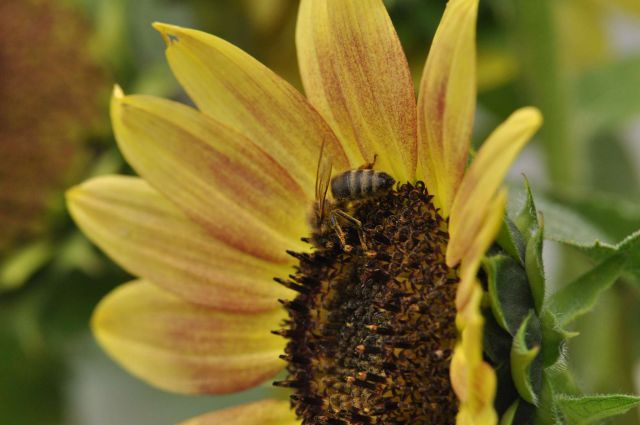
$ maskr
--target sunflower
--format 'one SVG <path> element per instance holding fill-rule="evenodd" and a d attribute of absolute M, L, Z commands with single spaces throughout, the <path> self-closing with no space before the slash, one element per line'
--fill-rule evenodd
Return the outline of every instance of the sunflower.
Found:
<path fill-rule="evenodd" d="M 0 6 L 0 65 L 2 67 L 0 117 L 0 249 L 3 266 L 6 258 L 19 257 L 11 254 L 31 243 L 24 253 L 46 250 L 44 238 L 53 233 L 51 217 L 59 206 L 59 193 L 71 184 L 78 183 L 80 172 L 89 163 L 89 146 L 87 139 L 101 132 L 101 94 L 109 93 L 104 70 L 88 52 L 93 35 L 85 17 L 77 8 L 57 2 L 6 0 Z M 0 285 L 10 287 L 18 283 L 0 271 Z M 61 57 L 68 58 L 64 65 L 59 61 Z M 21 48 L 29 43 L 33 45 L 30 49 Z M 71 40 L 84 40 L 73 44 Z M 33 94 L 25 97 L 25 91 Z M 43 68 L 42 63 L 51 64 Z"/>
<path fill-rule="evenodd" d="M 97 177 L 68 191 L 69 210 L 85 234 L 128 271 L 140 278 L 116 289 L 97 306 L 91 328 L 104 349 L 134 375 L 160 388 L 183 393 L 225 394 L 256 386 L 286 368 L 288 376 L 275 384 L 293 388 L 292 401 L 267 400 L 205 415 L 187 423 L 266 424 L 326 423 L 496 424 L 493 402 L 496 384 L 494 370 L 483 360 L 481 298 L 484 293 L 476 277 L 480 261 L 495 238 L 503 218 L 506 195 L 500 185 L 513 159 L 541 124 L 541 115 L 533 108 L 519 109 L 491 134 L 467 168 L 475 105 L 475 30 L 478 0 L 450 0 L 425 65 L 417 101 L 406 58 L 381 0 L 301 0 L 295 41 L 306 98 L 246 53 L 213 35 L 166 24 L 153 24 L 165 39 L 170 67 L 198 109 L 152 96 L 126 96 L 116 87 L 112 100 L 112 122 L 121 151 L 142 178 L 122 176 Z M 335 176 L 371 162 L 399 182 L 389 192 L 344 204 L 328 198 L 328 208 L 343 208 L 346 218 L 337 226 L 308 226 L 313 209 L 317 210 L 317 169 L 321 151 L 331 160 Z"/>

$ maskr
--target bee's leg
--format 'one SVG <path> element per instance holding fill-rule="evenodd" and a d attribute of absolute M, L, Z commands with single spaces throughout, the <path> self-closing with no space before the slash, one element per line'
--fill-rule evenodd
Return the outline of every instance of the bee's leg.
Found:
<path fill-rule="evenodd" d="M 373 161 L 371 162 L 366 163 L 360 166 L 358 169 L 373 169 L 374 166 L 376 162 L 378 155 L 376 154 L 374 154 Z"/>
<path fill-rule="evenodd" d="M 332 210 L 334 214 L 339 216 L 343 219 L 351 223 L 356 227 L 359 239 L 362 247 L 365 251 L 369 251 L 368 246 L 364 233 L 362 229 L 362 222 L 359 220 L 353 217 L 347 213 L 339 209 Z"/>
<path fill-rule="evenodd" d="M 336 212 L 334 212 L 338 210 L 333 210 L 328 215 L 330 227 L 335 231 L 337 236 L 344 251 L 348 252 L 351 251 L 352 247 L 346 243 L 346 237 L 344 232 L 338 221 Z"/>

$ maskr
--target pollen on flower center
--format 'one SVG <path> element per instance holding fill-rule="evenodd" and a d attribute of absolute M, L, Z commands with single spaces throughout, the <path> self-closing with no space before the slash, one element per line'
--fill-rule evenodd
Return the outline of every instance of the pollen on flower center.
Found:
<path fill-rule="evenodd" d="M 300 293 L 295 299 L 282 302 L 290 315 L 286 328 L 277 332 L 289 338 L 283 358 L 289 362 L 287 379 L 274 384 L 293 388 L 292 405 L 304 424 L 454 424 L 457 402 L 449 381 L 449 365 L 456 337 L 454 300 L 457 280 L 456 272 L 445 265 L 445 255 L 448 238 L 444 221 L 438 214 L 423 184 L 419 182 L 415 185 L 405 184 L 379 198 L 356 202 L 347 213 L 360 220 L 369 251 L 362 250 L 356 227 L 352 224 L 343 227 L 353 250 L 345 252 L 333 230 L 313 235 L 314 252 L 310 254 L 293 254 L 299 261 L 297 272 L 287 280 L 275 279 Z"/>

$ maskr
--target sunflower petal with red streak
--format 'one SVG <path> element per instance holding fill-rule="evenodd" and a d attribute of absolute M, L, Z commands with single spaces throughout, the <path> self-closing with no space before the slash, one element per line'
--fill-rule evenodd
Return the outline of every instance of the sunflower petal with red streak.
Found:
<path fill-rule="evenodd" d="M 156 387 L 170 391 L 192 394 L 201 393 L 218 394 L 235 392 L 256 386 L 277 373 L 285 365 L 278 357 L 285 345 L 285 340 L 268 332 L 279 327 L 286 314 L 282 308 L 263 313 L 253 314 L 230 313 L 192 304 L 146 281 L 136 281 L 118 287 L 100 302 L 92 317 L 92 329 L 100 345 L 129 372 Z"/>
<path fill-rule="evenodd" d="M 488 211 L 493 205 L 491 201 L 499 189 L 508 170 L 517 155 L 542 124 L 542 116 L 536 108 L 529 107 L 520 109 L 514 113 L 492 133 L 480 149 L 465 176 L 457 193 L 452 207 L 449 226 L 449 232 L 451 237 L 447 250 L 447 264 L 454 267 L 464 255 L 478 232 Z"/>
<path fill-rule="evenodd" d="M 141 176 L 214 237 L 255 256 L 278 263 L 288 263 L 286 249 L 302 250 L 308 248 L 298 239 L 307 232 L 306 218 L 312 193 L 306 193 L 286 170 L 273 161 L 272 157 L 241 134 L 182 104 L 148 96 L 122 96 L 117 91 L 112 100 L 111 115 L 118 144 L 126 159 Z"/>
<path fill-rule="evenodd" d="M 484 319 L 480 310 L 482 290 L 477 279 L 477 272 L 481 261 L 487 250 L 494 241 L 503 219 L 506 201 L 506 191 L 502 190 L 493 200 L 480 230 L 473 240 L 461 263 L 460 270 L 460 282 L 456 296 L 456 307 L 458 311 L 456 320 L 460 333 L 460 341 L 455 347 L 450 369 L 452 385 L 460 402 L 456 425 L 495 425 L 498 420 L 493 404 L 497 386 L 497 379 L 493 368 L 483 360 L 483 337 Z"/>
<path fill-rule="evenodd" d="M 256 402 L 233 407 L 210 413 L 196 417 L 181 423 L 178 425 L 282 425 L 299 425 L 300 423 L 291 409 L 288 401 L 268 399 Z"/>
<path fill-rule="evenodd" d="M 307 193 L 313 194 L 316 166 L 323 141 L 336 169 L 346 168 L 348 163 L 343 149 L 328 125 L 303 96 L 286 82 L 256 60 L 238 48 L 217 37 L 199 31 L 155 22 L 154 27 L 161 33 L 167 45 L 166 55 L 174 74 L 199 109 L 206 114 L 242 133 L 271 155 L 280 167 L 286 169 Z"/>
<path fill-rule="evenodd" d="M 377 167 L 392 174 L 400 182 L 414 179 L 417 160 L 416 111 L 413 83 L 406 58 L 390 19 L 381 0 L 302 0 L 299 11 L 296 40 L 302 79 L 308 98 L 329 123 L 344 145 L 353 166 L 372 161 L 377 153 Z"/>
<path fill-rule="evenodd" d="M 70 212 L 79 226 L 88 237 L 130 273 L 147 279 L 189 301 L 228 311 L 263 311 L 272 309 L 277 306 L 277 298 L 289 298 L 292 292 L 272 282 L 274 276 L 286 276 L 289 272 L 289 266 L 270 263 L 233 248 L 224 242 L 210 237 L 201 227 L 192 222 L 177 208 L 140 178 L 122 176 L 105 176 L 92 179 L 70 190 L 67 195 Z"/>
<path fill-rule="evenodd" d="M 420 171 L 419 178 L 424 178 L 443 215 L 448 216 L 456 192 L 462 180 L 468 158 L 476 101 L 476 25 L 478 0 L 451 0 L 448 4 L 433 41 L 422 77 L 418 102 L 418 130 Z"/>

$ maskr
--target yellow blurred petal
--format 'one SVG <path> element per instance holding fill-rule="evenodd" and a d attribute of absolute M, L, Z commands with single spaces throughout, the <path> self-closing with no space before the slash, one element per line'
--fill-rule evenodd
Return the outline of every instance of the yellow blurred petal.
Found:
<path fill-rule="evenodd" d="M 241 50 L 217 37 L 198 31 L 165 24 L 155 23 L 154 27 L 161 33 L 167 44 L 166 56 L 175 75 L 199 109 L 206 114 L 244 134 L 272 156 L 276 163 L 288 171 L 307 193 L 313 195 L 316 167 L 321 146 L 324 141 L 336 168 L 347 167 L 347 159 L 337 139 L 329 127 L 303 96 L 287 83 L 263 65 Z"/>
<path fill-rule="evenodd" d="M 399 181 L 413 180 L 416 166 L 416 121 L 415 98 L 412 79 L 406 59 L 392 24 L 381 0 L 303 0 L 300 5 L 296 38 L 301 75 L 307 96 L 329 123 L 345 146 L 353 167 L 373 160 L 373 155 L 378 154 L 376 168 L 389 172 Z"/>
<path fill-rule="evenodd" d="M 423 174 L 419 174 L 418 178 L 424 179 L 444 217 L 448 217 L 453 199 L 462 179 L 468 158 L 476 99 L 476 55 L 475 38 L 478 0 L 450 0 L 434 38 L 424 70 L 421 83 L 418 104 L 419 167 Z"/>
<path fill-rule="evenodd" d="M 277 299 L 290 297 L 290 291 L 271 281 L 274 276 L 285 276 L 289 273 L 287 265 L 277 265 L 254 257 L 211 237 L 144 181 L 138 178 L 121 176 L 106 176 L 92 179 L 70 190 L 68 194 L 68 204 L 71 213 L 78 225 L 88 237 L 130 273 L 147 279 L 189 301 L 229 311 L 264 311 L 278 307 Z"/>
<path fill-rule="evenodd" d="M 478 91 L 482 92 L 491 90 L 504 85 L 515 80 L 519 72 L 518 63 L 513 53 L 503 48 L 488 46 L 478 52 L 477 71 L 477 81 Z"/>
<path fill-rule="evenodd" d="M 554 26 L 558 32 L 558 42 L 562 51 L 563 65 L 567 66 L 569 72 L 574 75 L 609 60 L 614 54 L 609 38 L 608 29 L 607 9 L 597 1 L 567 0 L 554 4 L 555 21 L 563 24 Z M 610 0 L 606 0 L 610 6 L 614 3 Z M 636 0 L 632 2 L 640 3 Z"/>
<path fill-rule="evenodd" d="M 459 411 L 456 420 L 456 425 L 496 425 L 498 422 L 498 417 L 492 403 L 481 402 L 476 405 L 469 403 L 462 403 L 459 407 Z M 483 363 L 477 370 L 477 372 L 474 382 L 479 386 L 475 391 L 481 391 L 485 394 L 494 394 L 497 383 L 495 373 L 487 363 Z"/>
<path fill-rule="evenodd" d="M 280 263 L 288 262 L 286 249 L 302 250 L 307 247 L 298 239 L 307 232 L 306 219 L 313 192 L 304 192 L 287 170 L 277 165 L 269 155 L 239 133 L 184 105 L 166 100 L 147 96 L 132 96 L 122 97 L 115 95 L 112 100 L 111 114 L 116 138 L 123 154 L 140 175 L 214 237 L 239 249 L 264 259 Z"/>
<path fill-rule="evenodd" d="M 602 9 L 601 13 L 605 13 L 608 9 L 613 7 L 620 8 L 629 14 L 634 15 L 640 15 L 640 3 L 636 0 L 591 0 L 591 2 L 598 4 Z"/>
<path fill-rule="evenodd" d="M 488 210 L 494 206 L 491 202 L 500 186 L 509 168 L 517 155 L 542 124 L 542 116 L 537 109 L 529 107 L 516 111 L 501 125 L 493 132 L 482 146 L 464 177 L 456 196 L 451 212 L 449 228 L 450 238 L 447 251 L 447 264 L 453 266 L 457 264 L 466 252 L 478 233 Z"/>
<path fill-rule="evenodd" d="M 495 373 L 491 367 L 483 361 L 483 330 L 484 320 L 480 311 L 480 303 L 482 296 L 482 290 L 476 279 L 472 295 L 464 310 L 459 312 L 457 321 L 461 329 L 461 340 L 455 347 L 450 370 L 452 385 L 460 402 L 456 425 L 496 425 L 498 418 L 493 406 L 497 383 Z"/>
<path fill-rule="evenodd" d="M 613 3 L 628 12 L 636 15 L 640 15 L 640 3 L 636 0 L 614 0 Z"/>
<path fill-rule="evenodd" d="M 292 0 L 241 0 L 242 6 L 242 10 L 245 14 L 252 31 L 254 31 L 261 35 L 267 35 L 274 32 L 279 32 L 286 23 L 292 8 Z"/>
<path fill-rule="evenodd" d="M 289 401 L 267 399 L 253 403 L 241 405 L 210 413 L 183 422 L 178 425 L 299 425 L 301 421 L 296 419 L 294 412 L 291 410 Z"/>
<path fill-rule="evenodd" d="M 460 268 L 460 281 L 456 295 L 456 307 L 458 311 L 463 310 L 466 304 L 470 300 L 476 280 L 477 272 L 483 257 L 495 240 L 503 220 L 506 203 L 506 190 L 501 190 L 492 202 L 485 219 L 478 233 L 471 242 L 461 261 Z"/>
<path fill-rule="evenodd" d="M 254 314 L 226 313 L 210 308 L 189 303 L 146 281 L 136 281 L 118 287 L 102 300 L 95 311 L 92 320 L 92 329 L 100 345 L 117 361 L 132 374 L 158 388 L 181 393 L 229 393 L 253 387 L 276 374 L 285 364 L 277 357 L 284 350 L 285 340 L 268 332 L 279 327 L 286 314 L 284 309 L 276 309 L 266 313 Z"/>

